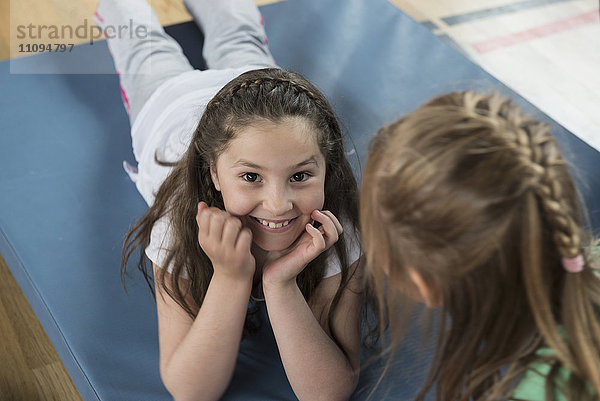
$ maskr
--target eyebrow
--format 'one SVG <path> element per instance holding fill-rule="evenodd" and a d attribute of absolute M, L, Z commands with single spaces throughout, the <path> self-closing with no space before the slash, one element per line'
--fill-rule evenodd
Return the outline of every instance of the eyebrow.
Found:
<path fill-rule="evenodd" d="M 248 161 L 244 159 L 240 159 L 233 164 L 233 167 L 236 167 L 241 166 L 250 168 L 255 169 L 265 169 L 262 167 L 252 162 Z M 307 159 L 293 166 L 293 168 L 298 168 L 313 164 L 319 167 L 319 165 L 315 157 L 313 156 L 312 156 Z"/>

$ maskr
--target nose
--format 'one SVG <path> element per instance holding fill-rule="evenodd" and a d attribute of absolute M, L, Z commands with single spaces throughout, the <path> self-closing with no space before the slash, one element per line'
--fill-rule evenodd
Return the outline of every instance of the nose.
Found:
<path fill-rule="evenodd" d="M 287 186 L 279 184 L 273 184 L 266 189 L 263 201 L 263 208 L 270 213 L 273 217 L 284 216 L 288 212 L 293 209 L 293 196 Z"/>

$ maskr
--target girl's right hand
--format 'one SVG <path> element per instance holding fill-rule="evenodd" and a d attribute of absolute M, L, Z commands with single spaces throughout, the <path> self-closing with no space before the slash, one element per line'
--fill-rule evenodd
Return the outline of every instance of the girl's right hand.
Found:
<path fill-rule="evenodd" d="M 213 264 L 214 275 L 222 275 L 230 279 L 239 280 L 252 280 L 255 270 L 255 259 L 251 253 L 252 233 L 248 228 L 243 228 L 240 219 L 218 208 L 210 207 L 204 202 L 199 202 L 196 220 L 198 227 L 198 242 Z"/>

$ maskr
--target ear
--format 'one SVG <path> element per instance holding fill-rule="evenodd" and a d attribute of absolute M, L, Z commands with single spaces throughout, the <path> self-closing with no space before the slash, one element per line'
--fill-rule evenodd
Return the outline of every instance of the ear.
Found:
<path fill-rule="evenodd" d="M 215 186 L 216 190 L 220 192 L 221 191 L 218 176 L 214 164 L 211 164 L 210 169 L 211 178 L 214 186 Z"/>
<path fill-rule="evenodd" d="M 409 268 L 408 271 L 409 276 L 417 288 L 423 300 L 427 307 L 432 308 L 440 306 L 442 302 L 441 299 L 441 290 L 437 284 L 434 280 L 426 280 L 423 275 L 413 268 Z"/>

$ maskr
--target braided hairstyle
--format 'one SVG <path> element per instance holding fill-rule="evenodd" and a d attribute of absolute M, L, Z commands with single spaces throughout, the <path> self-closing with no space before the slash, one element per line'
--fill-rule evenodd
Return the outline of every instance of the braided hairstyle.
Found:
<path fill-rule="evenodd" d="M 276 68 L 268 68 L 246 72 L 226 84 L 208 103 L 186 152 L 159 189 L 154 203 L 128 234 L 124 244 L 121 271 L 124 280 L 128 260 L 137 249 L 143 250 L 148 246 L 153 225 L 165 215 L 169 218 L 172 235 L 164 266 L 158 279 L 162 289 L 178 303 L 193 318 L 202 304 L 213 273 L 212 263 L 199 245 L 197 239 L 198 230 L 195 219 L 198 201 L 205 201 L 208 205 L 224 209 L 223 199 L 214 186 L 210 174 L 210 167 L 239 131 L 257 121 L 267 121 L 275 124 L 291 117 L 302 118 L 312 127 L 322 153 L 326 159 L 325 196 L 324 208 L 354 227 L 358 227 L 357 184 L 344 152 L 343 136 L 335 114 L 323 94 L 299 74 Z M 311 262 L 297 278 L 299 286 L 308 301 L 324 275 L 327 256 L 334 251 L 342 265 L 342 280 L 329 313 L 331 318 L 348 278 L 348 260 L 346 241 L 343 233 L 334 246 Z M 152 279 L 145 255 L 141 251 L 138 266 L 152 290 Z M 257 328 L 252 316 L 256 309 L 251 310 L 246 320 L 245 334 Z M 167 266 L 172 266 L 172 271 L 167 275 Z M 185 301 L 191 297 L 193 302 Z"/>
<path fill-rule="evenodd" d="M 409 273 L 416 270 L 441 303 L 435 360 L 418 400 L 435 385 L 438 400 L 477 400 L 508 399 L 518 381 L 533 363 L 542 361 L 550 365 L 546 391 L 549 399 L 555 399 L 554 385 L 559 382 L 567 399 L 597 400 L 600 393 L 600 326 L 598 319 L 600 300 L 600 282 L 591 267 L 597 267 L 588 252 L 593 239 L 585 231 L 575 186 L 549 126 L 526 116 L 514 103 L 499 95 L 484 95 L 467 91 L 437 97 L 393 124 L 382 128 L 372 141 L 361 190 L 361 228 L 371 279 L 381 295 L 388 279 L 395 290 L 379 298 L 385 305 L 381 318 L 390 317 L 395 349 L 402 335 L 397 305 L 406 305 L 418 292 Z M 582 254 L 585 262 L 582 272 L 568 273 L 562 265 L 563 258 L 572 258 Z M 562 367 L 572 372 L 567 381 L 560 381 Z M 544 356 L 537 351 L 548 346 L 553 352 Z"/>

